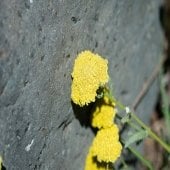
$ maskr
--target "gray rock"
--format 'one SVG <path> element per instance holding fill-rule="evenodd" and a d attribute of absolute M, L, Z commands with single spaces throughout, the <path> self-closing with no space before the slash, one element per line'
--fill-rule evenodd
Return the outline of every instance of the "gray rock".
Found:
<path fill-rule="evenodd" d="M 162 33 L 159 24 L 159 0 L 152 1 L 142 0 L 138 1 L 134 0 L 121 1 L 117 0 L 112 1 L 92 0 L 83 1 L 79 0 L 72 1 L 52 0 L 47 1 L 35 0 L 1 0 L 0 3 L 0 153 L 3 157 L 4 161 L 3 163 L 7 170 L 17 170 L 21 169 L 26 170 L 38 169 L 47 170 L 82 170 L 87 152 L 93 137 L 93 133 L 89 127 L 83 126 L 74 114 L 70 99 L 71 73 L 73 64 L 77 54 L 83 50 L 88 49 L 98 53 L 109 60 L 110 84 L 117 98 L 121 100 L 128 105 L 132 103 L 142 87 L 143 83 L 150 75 L 154 67 L 159 61 L 159 57 L 162 51 Z M 155 82 L 139 107 L 140 116 L 147 121 L 155 102 L 158 86 Z M 85 114 L 82 110 L 79 114 Z"/>

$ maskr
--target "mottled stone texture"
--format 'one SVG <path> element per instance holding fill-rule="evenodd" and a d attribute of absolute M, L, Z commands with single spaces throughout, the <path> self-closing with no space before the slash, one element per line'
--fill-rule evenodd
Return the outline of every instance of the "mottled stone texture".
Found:
<path fill-rule="evenodd" d="M 9 170 L 30 170 L 34 169 L 51 170 L 83 170 L 85 157 L 92 139 L 93 134 L 90 129 L 80 124 L 79 120 L 75 118 L 70 100 L 71 70 L 77 53 L 85 49 L 89 49 L 100 54 L 109 60 L 110 83 L 117 98 L 123 100 L 126 104 L 131 104 L 139 92 L 144 82 L 150 75 L 154 67 L 159 62 L 159 57 L 162 51 L 162 35 L 159 23 L 159 0 L 148 1 L 144 0 L 70 0 L 0 0 L 0 153 L 3 157 L 4 161 L 4 166 Z M 152 109 L 156 97 L 158 86 L 154 84 L 147 95 L 144 99 L 139 108 L 140 116 L 147 119 Z"/>

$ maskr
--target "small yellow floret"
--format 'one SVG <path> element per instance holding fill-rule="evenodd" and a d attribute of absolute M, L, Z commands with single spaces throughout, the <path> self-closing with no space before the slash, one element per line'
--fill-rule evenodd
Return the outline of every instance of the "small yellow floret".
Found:
<path fill-rule="evenodd" d="M 96 160 L 96 156 L 95 158 L 92 154 L 91 147 L 89 151 L 89 152 L 86 158 L 85 167 L 85 169 L 83 170 L 109 170 L 114 169 L 110 167 L 109 164 L 108 164 L 104 162 L 101 163 Z"/>
<path fill-rule="evenodd" d="M 104 59 L 97 54 L 95 54 L 89 51 L 83 51 L 85 52 L 81 52 L 77 57 L 75 61 L 73 70 L 72 75 L 73 80 L 72 84 L 71 93 L 71 97 L 74 103 L 79 105 L 82 106 L 87 105 L 90 103 L 95 101 L 95 97 L 97 96 L 96 90 L 97 91 L 100 86 L 104 86 L 108 81 L 109 77 L 107 72 L 108 70 L 108 65 L 107 67 L 108 61 L 105 59 Z"/>
<path fill-rule="evenodd" d="M 113 125 L 113 121 L 116 113 L 115 104 L 111 102 L 108 98 L 109 97 L 105 97 L 103 98 L 97 102 L 97 103 L 93 112 L 92 113 L 92 126 L 95 127 L 99 128 L 99 129 L 103 128 L 107 128 L 112 126 Z"/>
<path fill-rule="evenodd" d="M 104 129 L 99 130 L 97 133 L 96 137 L 94 139 L 92 146 L 92 152 L 93 156 L 96 156 L 98 161 L 100 162 L 104 161 L 105 162 L 110 162 L 114 163 L 117 160 L 121 153 L 122 147 L 121 143 L 119 141 L 118 127 L 115 125 L 112 126 L 112 127 Z"/>

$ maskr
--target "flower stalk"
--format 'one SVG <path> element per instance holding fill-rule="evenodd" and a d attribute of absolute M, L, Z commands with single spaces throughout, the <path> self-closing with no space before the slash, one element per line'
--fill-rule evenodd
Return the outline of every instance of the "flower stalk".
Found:
<path fill-rule="evenodd" d="M 169 153 L 170 153 L 170 145 L 169 145 L 163 141 L 160 137 L 155 134 L 145 123 L 141 120 L 140 119 L 133 111 L 131 112 L 129 113 L 131 113 L 131 117 L 144 129 L 145 129 L 150 137 L 156 141 Z M 110 98 L 110 100 L 111 100 L 116 103 L 116 104 L 120 109 L 125 110 L 126 108 L 126 106 L 125 106 L 121 103 L 115 99 L 114 98 Z"/>

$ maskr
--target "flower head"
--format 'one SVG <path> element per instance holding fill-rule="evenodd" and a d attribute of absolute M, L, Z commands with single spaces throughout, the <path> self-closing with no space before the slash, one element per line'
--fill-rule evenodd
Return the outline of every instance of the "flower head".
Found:
<path fill-rule="evenodd" d="M 109 99 L 109 98 L 105 96 L 105 97 L 101 99 L 96 103 L 95 108 L 92 113 L 92 126 L 95 127 L 99 128 L 99 129 L 103 128 L 107 128 L 112 126 L 113 124 L 113 120 L 115 116 L 116 112 L 115 105 L 115 103 L 112 103 Z"/>
<path fill-rule="evenodd" d="M 97 160 L 100 162 L 104 161 L 105 162 L 110 162 L 114 163 L 120 155 L 121 154 L 122 146 L 120 142 L 119 141 L 118 127 L 116 125 L 112 125 L 112 127 L 104 129 L 99 130 L 92 144 L 92 155 L 97 157 Z"/>
<path fill-rule="evenodd" d="M 108 61 L 105 59 L 104 59 L 97 54 L 95 54 L 89 51 L 85 51 L 78 54 L 78 55 L 75 61 L 73 70 L 72 75 L 73 80 L 72 85 L 71 93 L 71 97 L 74 103 L 79 105 L 82 106 L 87 105 L 90 103 L 95 101 L 95 97 L 97 96 L 97 92 L 96 92 L 100 86 L 104 86 L 108 81 L 109 77 L 107 72 L 108 68 L 107 63 L 108 65 Z"/>
<path fill-rule="evenodd" d="M 95 158 L 92 153 L 92 149 L 90 148 L 89 152 L 86 158 L 85 166 L 85 170 L 107 170 L 105 169 L 110 170 L 114 168 L 108 164 L 104 162 L 99 162 L 96 160 L 96 156 Z"/>

